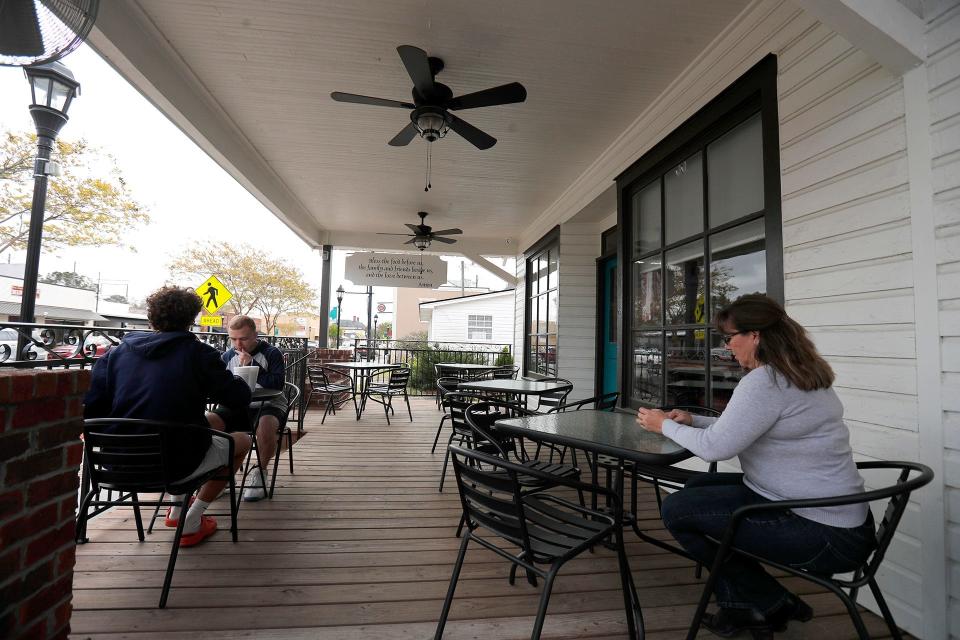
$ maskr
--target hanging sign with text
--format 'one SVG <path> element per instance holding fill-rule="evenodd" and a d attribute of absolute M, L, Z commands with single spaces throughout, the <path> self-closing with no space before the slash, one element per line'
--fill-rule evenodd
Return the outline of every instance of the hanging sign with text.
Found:
<path fill-rule="evenodd" d="M 345 278 L 355 285 L 366 286 L 366 285 L 392 287 L 435 289 L 447 282 L 447 264 L 439 256 L 406 254 L 360 253 L 355 253 L 346 257 L 345 266 Z"/>

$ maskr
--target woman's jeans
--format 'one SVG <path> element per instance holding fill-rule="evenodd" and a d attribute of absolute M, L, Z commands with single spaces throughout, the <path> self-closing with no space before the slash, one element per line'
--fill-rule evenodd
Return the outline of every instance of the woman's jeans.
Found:
<path fill-rule="evenodd" d="M 863 562 L 876 545 L 872 515 L 858 528 L 842 528 L 821 524 L 787 511 L 766 511 L 742 519 L 732 546 L 777 562 L 823 575 L 853 571 Z M 718 545 L 707 538 L 721 539 L 733 512 L 742 506 L 772 502 L 743 485 L 743 473 L 710 473 L 692 477 L 683 489 L 667 497 L 663 503 L 661 512 L 663 523 L 685 550 L 708 568 L 712 567 Z M 716 585 L 715 596 L 720 607 L 744 609 L 752 608 L 764 614 L 770 613 L 786 602 L 788 592 L 755 561 L 739 554 L 733 554 L 724 564 Z"/>

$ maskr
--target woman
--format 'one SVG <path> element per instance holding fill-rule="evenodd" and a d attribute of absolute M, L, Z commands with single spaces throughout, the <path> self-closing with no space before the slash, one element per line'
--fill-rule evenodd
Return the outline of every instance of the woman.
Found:
<path fill-rule="evenodd" d="M 637 421 L 647 431 L 662 433 L 706 461 L 723 460 L 738 456 L 743 473 L 699 474 L 662 503 L 662 520 L 675 538 L 694 558 L 711 567 L 717 545 L 706 537 L 721 538 L 732 513 L 741 506 L 790 499 L 825 497 L 862 492 L 864 484 L 853 461 L 842 405 L 831 386 L 835 376 L 802 327 L 791 319 L 777 302 L 760 294 L 742 296 L 718 314 L 716 325 L 736 359 L 748 372 L 740 381 L 720 418 L 699 417 L 680 410 L 639 409 Z M 874 548 L 874 525 L 866 503 L 836 507 L 767 512 L 747 518 L 740 525 L 735 543 L 738 548 L 790 565 L 825 575 L 854 570 Z M 735 553 L 725 564 L 715 590 L 719 612 L 704 616 L 704 625 L 718 635 L 728 637 L 749 629 L 761 637 L 785 629 L 788 620 L 810 620 L 812 609 L 765 572 L 759 563 Z"/>

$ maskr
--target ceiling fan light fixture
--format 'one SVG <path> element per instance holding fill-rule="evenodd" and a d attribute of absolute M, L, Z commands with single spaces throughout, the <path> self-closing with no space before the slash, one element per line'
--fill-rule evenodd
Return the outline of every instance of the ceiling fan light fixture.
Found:
<path fill-rule="evenodd" d="M 416 236 L 413 241 L 414 246 L 421 251 L 423 251 L 430 246 L 430 238 L 425 236 Z"/>
<path fill-rule="evenodd" d="M 433 142 L 446 136 L 449 131 L 449 125 L 443 111 L 439 109 L 427 108 L 421 108 L 416 111 L 413 120 L 420 136 L 428 142 Z"/>

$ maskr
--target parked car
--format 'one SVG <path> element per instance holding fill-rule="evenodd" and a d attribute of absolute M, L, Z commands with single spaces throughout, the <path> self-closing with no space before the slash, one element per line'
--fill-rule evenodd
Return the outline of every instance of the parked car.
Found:
<path fill-rule="evenodd" d="M 731 350 L 725 347 L 716 347 L 711 349 L 711 357 L 713 360 L 730 361 L 735 360 L 733 353 Z"/>
<path fill-rule="evenodd" d="M 105 336 L 97 334 L 91 334 L 86 337 L 83 344 L 83 353 L 78 353 L 78 345 L 66 343 L 54 346 L 52 350 L 56 355 L 65 358 L 80 357 L 85 354 L 88 357 L 99 357 L 106 353 L 115 343 Z"/>
<path fill-rule="evenodd" d="M 11 360 L 15 359 L 14 355 L 16 351 L 19 335 L 17 331 L 11 328 L 0 329 L 0 361 Z M 32 360 L 46 360 L 49 354 L 43 349 L 33 344 L 30 344 L 27 353 L 27 359 Z"/>

